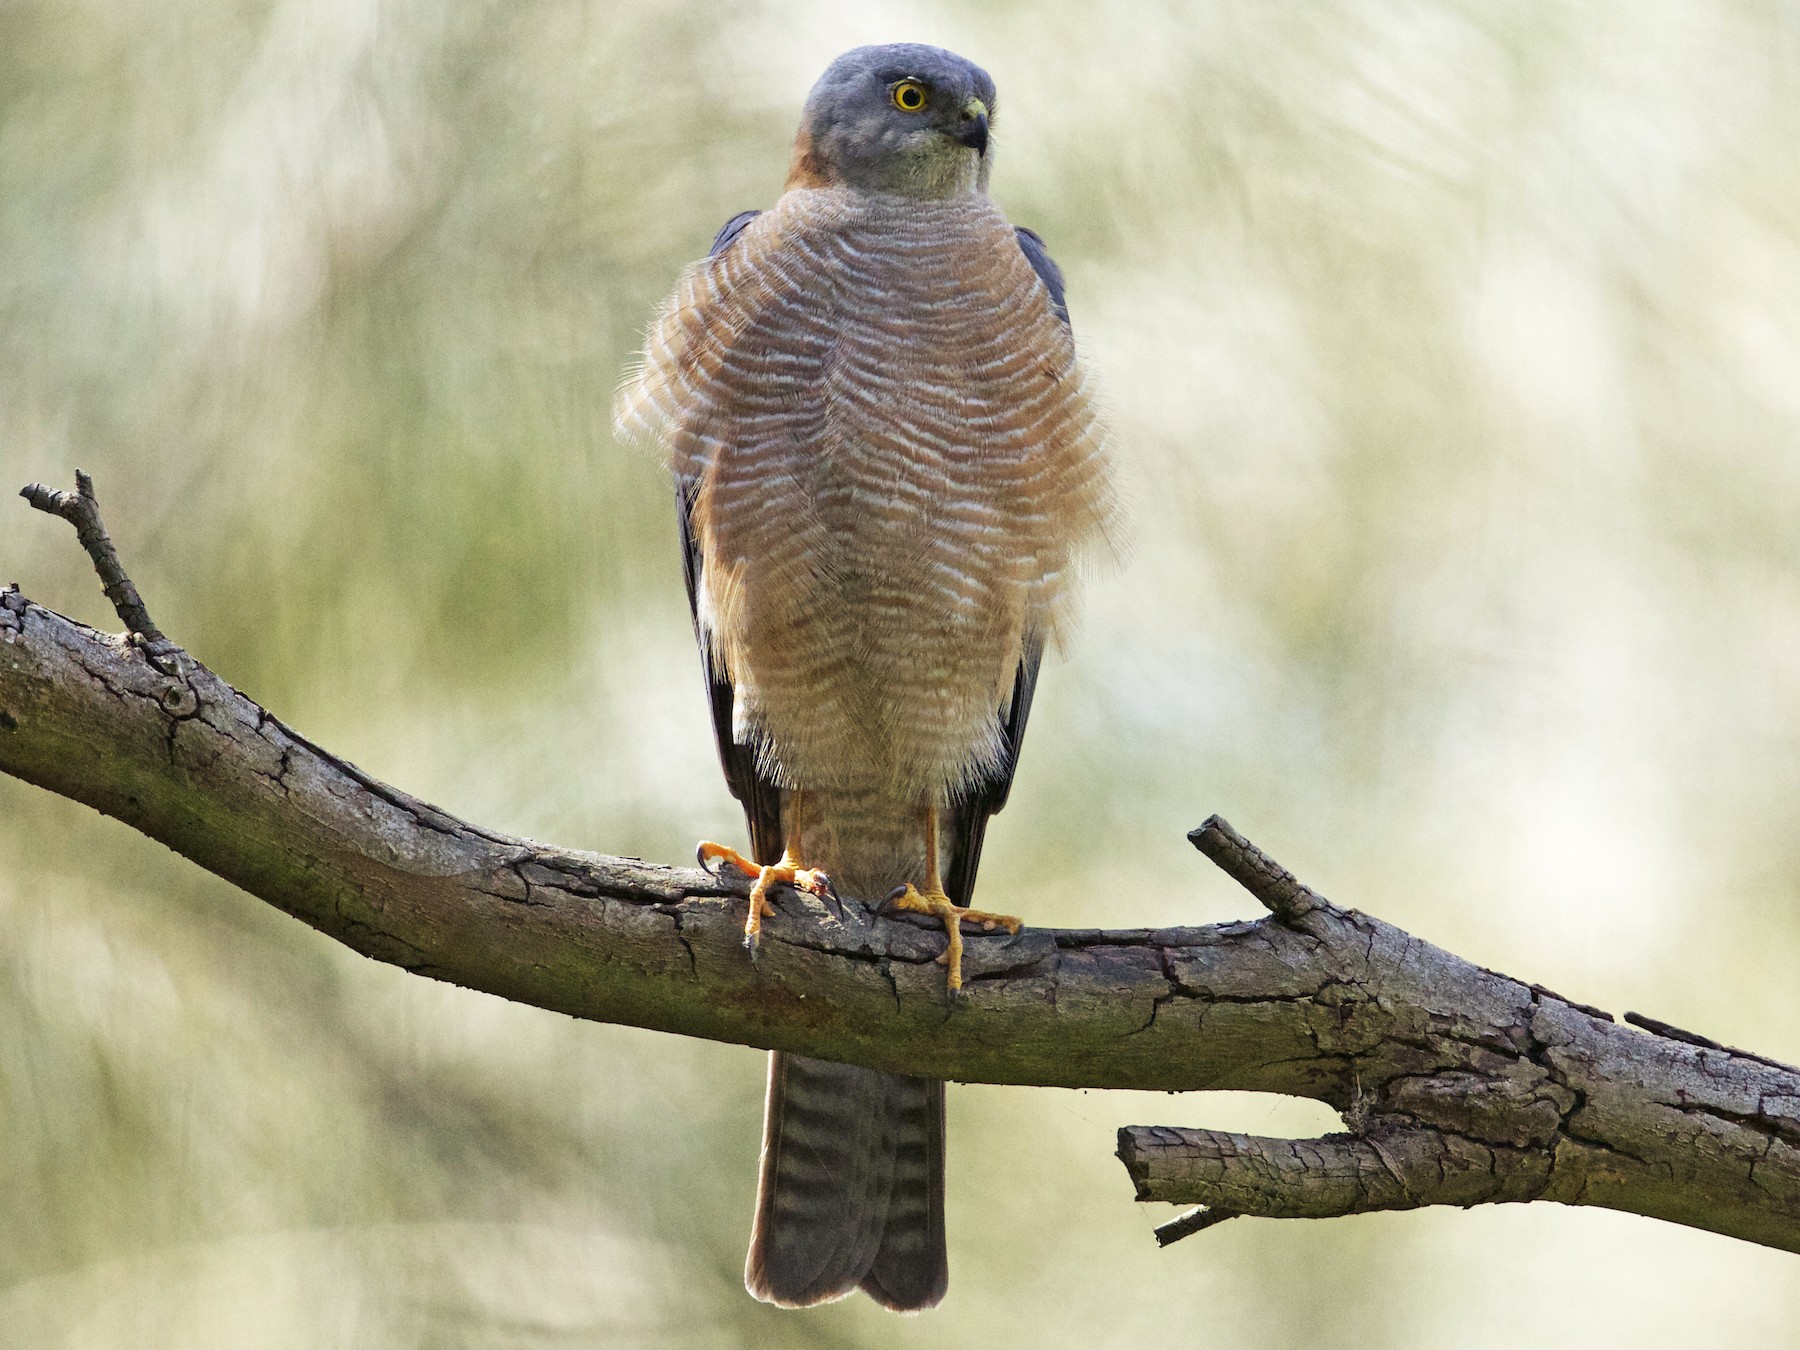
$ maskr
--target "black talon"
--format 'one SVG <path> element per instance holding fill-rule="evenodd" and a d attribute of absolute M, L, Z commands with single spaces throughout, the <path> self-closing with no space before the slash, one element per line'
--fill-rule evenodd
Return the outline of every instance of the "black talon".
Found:
<path fill-rule="evenodd" d="M 822 902 L 841 924 L 846 922 L 846 914 L 843 900 L 830 876 L 826 873 L 823 877 L 823 889 L 803 888 Z"/>

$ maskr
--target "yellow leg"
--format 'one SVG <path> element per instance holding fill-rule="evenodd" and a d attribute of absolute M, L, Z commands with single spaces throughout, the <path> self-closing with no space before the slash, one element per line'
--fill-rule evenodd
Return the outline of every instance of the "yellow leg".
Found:
<path fill-rule="evenodd" d="M 943 921 L 948 937 L 948 946 L 938 961 L 947 966 L 947 987 L 953 991 L 960 989 L 962 982 L 961 963 L 963 944 L 960 924 L 964 921 L 981 924 L 988 931 L 1002 926 L 1012 933 L 1018 933 L 1022 922 L 1016 917 L 985 912 L 956 905 L 942 889 L 938 844 L 938 814 L 936 806 L 927 806 L 925 819 L 927 888 L 921 891 L 910 883 L 889 898 L 899 908 L 929 914 Z"/>
<path fill-rule="evenodd" d="M 699 864 L 705 869 L 712 860 L 727 862 L 755 879 L 749 898 L 749 911 L 745 927 L 745 945 L 754 949 L 759 941 L 763 918 L 774 913 L 774 906 L 767 896 L 775 885 L 788 884 L 822 898 L 830 892 L 830 880 L 822 870 L 800 867 L 801 841 L 799 824 L 800 794 L 796 789 L 789 802 L 789 812 L 792 822 L 780 861 L 772 865 L 759 865 L 731 847 L 711 842 L 701 842 L 697 852 Z"/>

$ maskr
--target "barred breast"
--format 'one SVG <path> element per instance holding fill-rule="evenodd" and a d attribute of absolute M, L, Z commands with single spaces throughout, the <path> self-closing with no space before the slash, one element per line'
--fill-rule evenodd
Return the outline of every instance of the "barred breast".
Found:
<path fill-rule="evenodd" d="M 1103 432 L 1069 334 L 1005 220 L 984 194 L 930 202 L 814 187 L 789 191 L 721 254 L 690 269 L 654 324 L 642 364 L 620 392 L 619 427 L 653 437 L 693 496 L 691 520 L 703 554 L 701 625 L 737 684 L 739 726 L 760 733 L 770 772 L 784 786 L 939 805 L 999 754 L 999 717 L 1026 641 L 1059 642 L 1069 621 L 1075 566 L 1083 552 L 1106 545 L 1116 513 Z"/>

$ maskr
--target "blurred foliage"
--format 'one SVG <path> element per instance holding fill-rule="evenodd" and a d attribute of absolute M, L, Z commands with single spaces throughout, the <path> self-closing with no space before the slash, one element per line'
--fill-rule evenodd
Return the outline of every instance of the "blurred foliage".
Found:
<path fill-rule="evenodd" d="M 1145 924 L 1241 917 L 1250 903 L 1193 857 L 1180 835 L 1217 809 L 1327 893 L 1502 970 L 1800 1059 L 1800 257 L 1800 10 L 1776 0 L 1034 4 L 509 3 L 13 0 L 0 21 L 0 487 L 92 469 L 124 553 L 161 624 L 227 678 L 365 768 L 488 826 L 672 861 L 737 819 L 714 765 L 661 474 L 610 441 L 609 394 L 653 305 L 732 211 L 772 200 L 803 92 L 833 54 L 863 41 L 936 40 L 987 64 L 1004 92 L 996 196 L 1052 242 L 1138 490 L 1136 563 L 1097 589 L 1081 654 L 1046 675 L 1018 792 L 991 840 L 982 896 L 1045 923 Z M 1328 1128 L 1329 1115 L 1289 1101 L 963 1088 L 952 1095 L 951 1298 L 937 1314 L 901 1322 L 856 1301 L 804 1316 L 772 1313 L 741 1293 L 763 1070 L 754 1052 L 571 1022 L 364 963 L 109 821 L 0 779 L 0 1344 L 33 1347 L 1005 1344 L 1270 1346 L 1776 1343 L 1800 1320 L 1790 1257 L 1639 1219 L 1542 1207 L 1229 1227 L 1160 1254 L 1110 1152 L 1119 1123 L 1205 1123 L 1270 1133 Z M 65 527 L 0 500 L 0 572 L 41 602 L 112 624 Z"/>

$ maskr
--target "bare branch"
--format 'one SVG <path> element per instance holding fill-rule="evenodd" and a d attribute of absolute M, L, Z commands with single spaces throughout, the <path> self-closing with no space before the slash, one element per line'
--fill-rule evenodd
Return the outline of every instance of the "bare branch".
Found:
<path fill-rule="evenodd" d="M 1216 816 L 1189 837 L 1272 912 L 1260 921 L 1178 929 L 1026 931 L 967 938 L 964 997 L 946 998 L 939 937 L 847 901 L 839 910 L 787 893 L 754 962 L 741 946 L 745 886 L 738 879 L 555 848 L 478 828 L 392 788 L 315 745 L 185 655 L 171 666 L 6 591 L 0 591 L 0 770 L 111 815 L 359 952 L 423 975 L 578 1016 L 949 1079 L 1055 1086 L 1259 1090 L 1320 1099 L 1343 1113 L 1348 1132 L 1301 1141 L 1142 1126 L 1121 1131 L 1119 1152 L 1141 1199 L 1201 1206 L 1158 1231 L 1165 1243 L 1236 1216 L 1317 1217 L 1432 1205 L 1547 1200 L 1614 1207 L 1800 1252 L 1800 1071 L 1639 1018 L 1649 1033 L 1537 986 L 1480 968 L 1364 914 L 1330 905 Z"/>
<path fill-rule="evenodd" d="M 73 525 L 103 584 L 105 594 L 128 631 L 157 646 L 171 645 L 153 622 L 138 591 L 122 565 L 101 516 L 90 474 L 76 469 L 76 492 L 53 490 L 40 483 L 29 483 L 20 493 L 33 508 L 60 517 Z"/>

